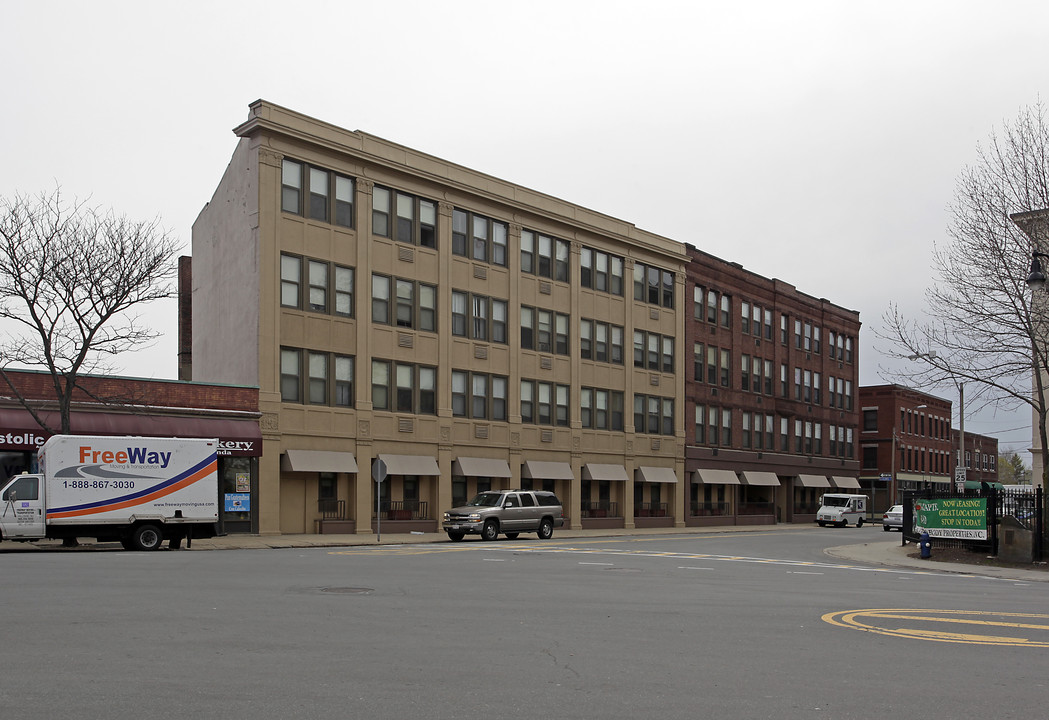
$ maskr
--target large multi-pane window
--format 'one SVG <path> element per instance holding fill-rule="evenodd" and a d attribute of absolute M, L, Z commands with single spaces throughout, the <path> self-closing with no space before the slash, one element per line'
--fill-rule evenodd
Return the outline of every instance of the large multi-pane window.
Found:
<path fill-rule="evenodd" d="M 616 364 L 623 364 L 624 327 L 588 319 L 581 319 L 580 324 L 580 358 L 603 362 L 610 362 Z"/>
<path fill-rule="evenodd" d="M 569 426 L 569 386 L 527 379 L 521 379 L 521 414 L 523 423 L 546 425 Z"/>
<path fill-rule="evenodd" d="M 457 291 L 452 291 L 452 334 L 461 337 L 468 337 L 475 340 L 496 342 L 505 344 L 508 340 L 508 301 Z"/>
<path fill-rule="evenodd" d="M 502 266 L 507 266 L 508 227 L 506 223 L 456 208 L 452 212 L 452 253 L 475 260 Z"/>
<path fill-rule="evenodd" d="M 645 369 L 670 373 L 674 373 L 674 337 L 634 330 L 634 366 Z"/>
<path fill-rule="evenodd" d="M 281 306 L 302 309 L 305 286 L 305 308 L 312 311 L 347 316 L 353 315 L 354 269 L 312 259 L 304 259 L 296 255 L 281 254 Z"/>
<path fill-rule="evenodd" d="M 284 212 L 305 216 L 311 219 L 347 227 L 353 227 L 354 179 L 325 169 L 284 158 L 282 165 L 282 186 L 281 207 Z"/>
<path fill-rule="evenodd" d="M 654 267 L 635 262 L 633 274 L 635 300 L 672 309 L 674 305 L 674 273 Z"/>
<path fill-rule="evenodd" d="M 653 396 L 634 394 L 634 428 L 636 433 L 674 435 L 674 398 L 665 398 Z"/>
<path fill-rule="evenodd" d="M 432 415 L 436 413 L 436 368 L 425 366 L 376 359 L 372 361 L 372 398 L 373 408 L 377 410 L 392 410 L 398 412 Z"/>
<path fill-rule="evenodd" d="M 393 324 L 402 328 L 436 332 L 436 305 L 437 292 L 435 287 L 414 281 L 372 274 L 372 322 L 379 324 Z"/>
<path fill-rule="evenodd" d="M 354 357 L 323 352 L 282 347 L 280 356 L 281 396 L 282 401 L 342 407 L 352 407 L 354 403 L 353 379 Z"/>
<path fill-rule="evenodd" d="M 580 251 L 580 283 L 583 287 L 619 296 L 623 296 L 624 272 L 624 263 L 623 258 L 583 246 Z"/>
<path fill-rule="evenodd" d="M 612 391 L 603 389 L 582 387 L 580 397 L 581 424 L 583 428 L 619 431 L 624 430 L 624 394 L 620 391 Z"/>
<path fill-rule="evenodd" d="M 521 306 L 521 345 L 522 349 L 565 355 L 569 354 L 569 339 L 568 335 L 569 319 L 568 315 L 531 307 Z"/>
<path fill-rule="evenodd" d="M 452 416 L 507 421 L 507 398 L 508 382 L 507 377 L 462 371 L 452 371 Z"/>
<path fill-rule="evenodd" d="M 398 191 L 382 187 L 375 186 L 372 195 L 372 234 L 394 239 L 400 242 L 432 248 L 436 248 L 437 240 L 437 207 L 436 202 Z"/>
<path fill-rule="evenodd" d="M 540 233 L 529 230 L 522 230 L 520 242 L 521 250 L 521 272 L 564 282 L 568 282 L 570 246 L 568 242 Z"/>

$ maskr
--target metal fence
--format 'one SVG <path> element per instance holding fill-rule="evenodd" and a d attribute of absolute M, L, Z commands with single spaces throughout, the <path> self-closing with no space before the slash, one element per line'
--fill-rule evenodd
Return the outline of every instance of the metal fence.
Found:
<path fill-rule="evenodd" d="M 914 527 L 914 507 L 916 501 L 925 500 L 978 498 L 986 499 L 987 540 L 935 538 L 936 545 L 951 547 L 962 547 L 985 550 L 997 556 L 999 547 L 998 526 L 1003 517 L 1012 517 L 1023 527 L 1033 533 L 1034 560 L 1041 561 L 1046 540 L 1044 526 L 1046 496 L 1041 487 L 1025 490 L 1004 489 L 999 491 L 992 486 L 985 489 L 960 492 L 921 490 L 905 493 L 903 500 L 903 541 L 918 542 L 920 538 Z"/>

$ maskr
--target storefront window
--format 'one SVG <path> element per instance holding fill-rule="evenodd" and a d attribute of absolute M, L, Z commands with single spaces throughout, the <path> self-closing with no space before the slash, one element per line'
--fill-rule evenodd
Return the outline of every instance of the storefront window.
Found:
<path fill-rule="evenodd" d="M 220 462 L 220 489 L 223 511 L 221 518 L 223 532 L 251 532 L 251 514 L 253 498 L 252 483 L 253 459 L 249 457 L 221 457 Z"/>

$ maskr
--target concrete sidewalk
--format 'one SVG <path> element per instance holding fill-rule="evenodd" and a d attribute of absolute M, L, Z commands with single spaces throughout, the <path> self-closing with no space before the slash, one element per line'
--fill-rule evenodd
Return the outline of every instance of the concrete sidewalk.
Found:
<path fill-rule="evenodd" d="M 898 533 L 891 540 L 871 541 L 826 548 L 826 555 L 851 563 L 915 569 L 931 572 L 945 572 L 1030 582 L 1049 582 L 1049 570 L 963 564 L 920 559 L 908 556 L 916 550 L 912 544 L 902 548 Z M 374 533 L 328 535 L 304 534 L 262 535 L 235 534 L 208 539 L 197 539 L 192 542 L 192 550 L 321 548 L 365 546 L 392 546 L 434 543 L 452 544 L 444 533 L 383 533 L 380 540 Z M 551 542 L 562 543 L 567 540 L 667 535 L 671 536 L 745 533 L 768 533 L 812 530 L 808 525 L 775 525 L 771 526 L 728 526 L 673 528 L 621 529 L 584 530 L 557 529 Z M 62 548 L 59 540 L 22 544 L 11 542 L 0 543 L 0 552 L 25 551 Z M 120 547 L 114 543 L 97 545 L 89 541 L 83 541 L 79 549 Z M 468 538 L 462 542 L 482 542 L 476 538 Z"/>

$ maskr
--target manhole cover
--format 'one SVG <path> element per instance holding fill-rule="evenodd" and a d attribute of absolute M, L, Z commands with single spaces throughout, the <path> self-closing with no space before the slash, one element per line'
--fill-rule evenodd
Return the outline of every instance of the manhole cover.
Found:
<path fill-rule="evenodd" d="M 324 587 L 319 590 L 324 593 L 341 594 L 355 594 L 364 595 L 371 594 L 374 590 L 370 588 L 356 587 Z"/>

